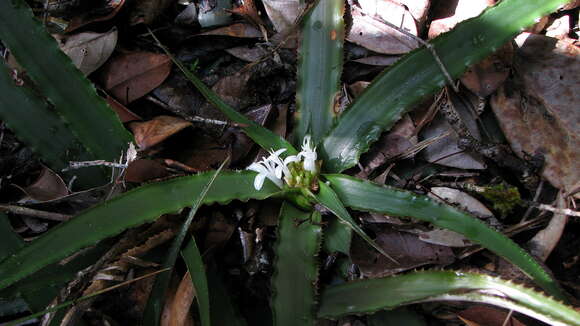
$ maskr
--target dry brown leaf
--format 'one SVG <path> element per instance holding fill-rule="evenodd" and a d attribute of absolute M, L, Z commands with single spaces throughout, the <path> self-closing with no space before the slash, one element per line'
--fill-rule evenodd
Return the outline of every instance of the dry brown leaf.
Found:
<path fill-rule="evenodd" d="M 18 187 L 31 199 L 35 201 L 48 201 L 62 198 L 68 195 L 69 191 L 67 186 L 60 176 L 50 169 L 46 167 L 43 167 L 42 171 L 34 183 L 26 187 Z"/>
<path fill-rule="evenodd" d="M 542 154 L 545 159 L 542 175 L 553 185 L 566 193 L 580 186 L 580 170 L 577 165 L 580 160 L 580 112 L 577 107 L 580 102 L 580 92 L 576 89 L 580 83 L 580 50 L 572 44 L 548 37 L 526 33 L 519 36 L 516 40 L 520 46 L 515 61 L 515 77 L 507 81 L 492 98 L 491 103 L 494 112 L 504 133 L 516 155 L 525 159 L 527 155 Z"/>
<path fill-rule="evenodd" d="M 140 183 L 169 176 L 169 174 L 167 170 L 163 164 L 153 160 L 145 159 L 138 159 L 130 163 L 125 172 L 125 181 L 130 182 Z"/>
<path fill-rule="evenodd" d="M 164 140 L 187 127 L 191 126 L 191 123 L 180 118 L 169 116 L 158 116 L 151 120 L 143 122 L 134 122 L 129 125 L 134 135 L 135 141 L 141 151 L 158 144 Z"/>
<path fill-rule="evenodd" d="M 402 6 L 389 1 L 382 4 L 384 5 L 374 11 L 368 12 L 353 6 L 351 11 L 353 22 L 349 33 L 346 38 L 349 41 L 357 44 L 375 52 L 385 54 L 402 54 L 418 47 L 418 42 L 412 38 L 397 31 L 383 23 L 380 19 L 384 20 L 401 27 L 412 34 L 417 35 L 417 31 L 414 20 L 410 13 Z"/>
<path fill-rule="evenodd" d="M 376 235 L 375 242 L 388 254 L 399 262 L 398 264 L 383 256 L 358 237 L 353 237 L 351 252 L 352 262 L 358 265 L 363 275 L 371 278 L 382 277 L 406 270 L 429 264 L 437 264 L 446 265 L 452 263 L 455 259 L 452 250 L 448 247 L 430 244 L 422 241 L 415 235 L 394 230 L 385 224 L 381 224 L 372 226 Z"/>
<path fill-rule="evenodd" d="M 117 99 L 121 103 L 125 105 L 143 96 L 151 91 L 161 84 L 168 76 L 171 70 L 172 63 L 169 57 L 165 55 L 147 52 L 136 52 L 119 54 L 113 58 L 104 66 L 100 75 L 103 87 Z"/>
<path fill-rule="evenodd" d="M 504 325 L 511 326 L 526 326 L 521 322 L 512 316 L 507 324 L 503 324 L 508 316 L 508 312 L 497 308 L 481 305 L 474 305 L 462 311 L 457 314 L 458 318 L 465 322 L 469 326 L 500 326 Z"/>
<path fill-rule="evenodd" d="M 190 312 L 190 308 L 196 295 L 190 275 L 188 270 L 181 280 L 173 296 L 166 301 L 160 325 L 163 326 L 192 326 L 194 325 L 192 317 Z"/>
<path fill-rule="evenodd" d="M 112 97 L 107 94 L 106 96 L 105 94 L 105 100 L 109 105 L 117 114 L 122 123 L 138 120 L 142 120 L 142 118 L 127 108 Z"/>
<path fill-rule="evenodd" d="M 471 91 L 481 97 L 486 97 L 492 94 L 506 80 L 509 75 L 511 63 L 512 65 L 514 51 L 512 43 L 508 42 L 500 49 L 493 54 L 482 61 L 470 67 L 461 78 L 461 82 Z"/>
<path fill-rule="evenodd" d="M 263 36 L 260 31 L 252 25 L 244 23 L 236 23 L 215 29 L 199 34 L 197 35 L 210 35 L 227 36 L 241 38 L 258 38 Z"/>
<path fill-rule="evenodd" d="M 110 31 L 103 33 L 86 32 L 73 35 L 66 38 L 61 48 L 71 59 L 74 65 L 86 75 L 89 75 L 103 65 L 111 55 L 117 43 L 118 37 L 117 29 L 114 26 Z"/>

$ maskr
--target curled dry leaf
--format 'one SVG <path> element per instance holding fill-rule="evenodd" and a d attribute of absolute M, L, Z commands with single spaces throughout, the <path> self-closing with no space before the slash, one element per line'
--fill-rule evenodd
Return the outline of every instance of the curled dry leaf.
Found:
<path fill-rule="evenodd" d="M 103 67 L 100 77 L 104 88 L 120 102 L 123 104 L 127 104 L 145 95 L 157 87 L 167 78 L 171 71 L 172 62 L 168 56 L 161 54 L 146 52 L 137 52 L 133 53 L 123 53 L 118 55 L 113 58 Z"/>
<path fill-rule="evenodd" d="M 73 35 L 67 38 L 61 48 L 71 59 L 74 65 L 86 75 L 88 75 L 96 70 L 104 64 L 111 55 L 116 46 L 118 38 L 118 31 L 114 26 L 110 31 L 103 33 L 86 32 Z"/>
<path fill-rule="evenodd" d="M 25 187 L 18 187 L 27 195 L 28 199 L 24 199 L 20 201 L 27 201 L 31 200 L 37 202 L 41 202 L 53 200 L 65 197 L 69 194 L 68 187 L 60 176 L 50 169 L 46 167 L 43 167 L 42 171 L 34 183 Z"/>
<path fill-rule="evenodd" d="M 552 38 L 525 33 L 519 36 L 516 40 L 519 46 L 515 60 L 515 77 L 507 81 L 491 99 L 492 108 L 506 137 L 515 153 L 524 159 L 529 155 L 542 154 L 545 159 L 542 175 L 553 185 L 567 193 L 580 187 L 580 170 L 577 165 L 580 160 L 580 112 L 577 107 L 580 102 L 580 92 L 576 89 L 580 83 L 580 50 L 572 44 Z"/>
<path fill-rule="evenodd" d="M 130 162 L 125 172 L 125 176 L 124 180 L 128 182 L 140 183 L 169 176 L 169 173 L 166 168 L 163 164 L 154 160 L 144 159 L 139 159 L 134 161 Z"/>
<path fill-rule="evenodd" d="M 187 127 L 191 126 L 191 123 L 180 118 L 169 116 L 158 116 L 149 121 L 141 122 L 134 122 L 130 124 L 130 128 L 134 134 L 135 140 L 140 150 L 144 150 L 158 144 L 164 140 Z"/>
<path fill-rule="evenodd" d="M 402 28 L 412 34 L 417 36 L 417 31 L 414 19 L 408 11 L 402 6 L 386 0 L 381 7 L 369 12 L 370 8 L 366 10 L 353 6 L 351 11 L 353 22 L 349 33 L 346 38 L 349 41 L 357 44 L 375 52 L 385 54 L 402 54 L 418 47 L 418 42 L 414 39 L 399 32 L 382 22 L 381 20 L 387 21 Z"/>
<path fill-rule="evenodd" d="M 142 23 L 147 25 L 150 24 L 156 20 L 162 12 L 175 2 L 174 0 L 140 0 L 135 2 L 134 6 L 131 11 L 129 20 L 131 25 L 134 25 Z"/>

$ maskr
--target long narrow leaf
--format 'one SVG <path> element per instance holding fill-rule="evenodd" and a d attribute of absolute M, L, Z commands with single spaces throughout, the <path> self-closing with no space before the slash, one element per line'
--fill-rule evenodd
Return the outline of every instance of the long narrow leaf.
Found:
<path fill-rule="evenodd" d="M 206 100 L 217 108 L 231 120 L 239 124 L 247 135 L 265 150 L 276 150 L 284 148 L 288 150 L 282 155 L 297 155 L 296 149 L 286 140 L 254 122 L 235 110 L 222 100 L 214 91 L 209 88 L 192 72 L 188 69 L 167 50 L 160 42 L 152 32 L 151 36 L 156 40 L 158 44 L 165 52 L 182 72 L 185 76 L 200 92 L 206 99 Z"/>
<path fill-rule="evenodd" d="M 272 279 L 273 291 L 272 305 L 275 325 L 279 326 L 290 325 L 315 325 L 316 318 L 315 314 L 316 302 L 315 298 L 318 275 L 318 268 L 317 255 L 321 245 L 322 235 L 319 212 L 308 212 L 300 210 L 285 201 L 281 209 L 278 230 L 278 238 L 274 249 L 276 254 L 275 267 L 275 272 Z"/>
<path fill-rule="evenodd" d="M 397 216 L 407 216 L 432 223 L 433 225 L 460 233 L 468 239 L 477 243 L 509 261 L 520 269 L 550 294 L 561 300 L 565 300 L 565 296 L 557 283 L 534 258 L 502 233 L 495 231 L 479 220 L 466 213 L 447 205 L 439 203 L 425 196 L 421 196 L 408 192 L 378 185 L 370 182 L 362 181 L 352 177 L 339 174 L 335 175 L 324 175 L 345 205 L 361 211 L 372 211 Z"/>
<path fill-rule="evenodd" d="M 393 261 L 396 262 L 393 258 L 388 255 L 385 251 L 360 228 L 352 218 L 335 192 L 327 185 L 322 180 L 319 184 L 320 190 L 316 198 L 320 204 L 324 206 L 331 211 L 340 221 L 342 223 L 346 225 L 356 233 L 364 240 L 383 255 Z M 345 254 L 349 255 L 348 250 Z"/>
<path fill-rule="evenodd" d="M 0 213 L 0 262 L 8 256 L 24 246 L 24 242 L 21 238 L 12 228 L 9 220 L 7 215 L 1 212 Z"/>
<path fill-rule="evenodd" d="M 335 105 L 340 89 L 340 81 L 342 69 L 344 33 L 344 0 L 327 0 L 320 1 L 317 5 L 308 15 L 303 24 L 302 32 L 303 36 L 299 51 L 298 79 L 296 100 L 297 106 L 297 124 L 295 135 L 299 144 L 306 135 L 310 135 L 316 145 L 333 124 L 336 116 Z"/>
<path fill-rule="evenodd" d="M 500 279 L 481 274 L 466 272 L 440 271 L 423 271 L 392 277 L 351 282 L 329 287 L 323 291 L 318 316 L 324 318 L 336 318 L 349 314 L 366 314 L 385 309 L 392 309 L 402 305 L 425 301 L 449 300 L 460 301 L 471 301 L 491 304 L 523 313 L 552 325 L 580 325 L 580 313 L 574 309 L 531 289 Z"/>
<path fill-rule="evenodd" d="M 196 297 L 198 304 L 201 322 L 201 326 L 210 326 L 211 324 L 209 288 L 203 260 L 195 241 L 195 237 L 192 237 L 189 243 L 183 251 L 182 249 L 182 256 L 187 266 L 191 280 L 195 289 Z"/>
<path fill-rule="evenodd" d="M 132 138 L 120 122 L 117 116 L 97 94 L 93 86 L 78 69 L 74 66 L 68 56 L 60 50 L 55 40 L 48 33 L 39 21 L 34 18 L 30 9 L 24 0 L 11 0 L 9 1 L 0 1 L 0 39 L 11 51 L 15 57 L 38 87 L 39 91 L 53 104 L 57 113 L 61 115 L 89 152 L 97 159 L 112 161 L 118 159 Z"/>
<path fill-rule="evenodd" d="M 0 263 L 0 289 L 4 288 L 49 264 L 64 258 L 78 250 L 96 243 L 103 239 L 117 234 L 131 227 L 155 220 L 160 215 L 176 211 L 190 205 L 195 197 L 200 193 L 207 182 L 212 177 L 213 171 L 197 175 L 177 178 L 163 182 L 147 185 L 128 192 L 84 212 L 72 219 L 56 227 L 9 258 Z M 204 204 L 213 203 L 225 203 L 235 200 L 264 199 L 280 193 L 280 189 L 271 182 L 267 182 L 260 191 L 254 190 L 253 181 L 256 174 L 250 171 L 242 172 L 226 172 L 219 176 L 205 198 Z"/>
<path fill-rule="evenodd" d="M 338 123 L 324 139 L 320 148 L 326 172 L 339 172 L 355 165 L 360 157 L 379 136 L 381 132 L 391 127 L 404 113 L 426 96 L 435 92 L 445 84 L 446 80 L 430 51 L 426 47 L 414 51 L 404 57 L 377 77 L 365 91 L 342 115 Z M 492 53 L 515 35 L 541 17 L 551 12 L 568 1 L 564 0 L 504 0 L 494 7 L 488 9 L 478 17 L 461 23 L 452 31 L 436 38 L 431 43 L 451 76 L 455 78 L 460 76 L 468 66 L 476 63 Z"/>
<path fill-rule="evenodd" d="M 228 160 L 226 159 L 210 178 L 200 192 L 195 198 L 188 215 L 179 232 L 172 243 L 162 267 L 173 269 L 176 260 L 183 241 L 187 233 L 195 215 L 198 209 L 203 203 L 210 188 Z M 143 325 L 157 326 L 161 320 L 161 316 L 165 302 L 165 294 L 170 282 L 171 277 L 171 273 L 165 273 L 157 277 L 149 298 L 143 317 Z"/>
<path fill-rule="evenodd" d="M 41 100 L 29 89 L 23 86 L 17 86 L 10 76 L 9 70 L 1 59 L 0 61 L 0 111 L 0 118 L 15 134 L 20 140 L 32 148 L 48 166 L 55 170 L 61 170 L 67 167 L 70 161 L 80 161 L 96 159 L 91 154 L 85 151 L 80 140 L 63 119 L 50 109 L 47 103 Z M 100 185 L 107 179 L 103 169 L 94 167 L 75 171 L 82 185 Z"/>

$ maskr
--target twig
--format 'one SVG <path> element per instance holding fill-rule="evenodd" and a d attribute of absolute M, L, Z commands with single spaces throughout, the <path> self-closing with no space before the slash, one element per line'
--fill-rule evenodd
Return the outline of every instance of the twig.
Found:
<path fill-rule="evenodd" d="M 532 205 L 541 210 L 549 211 L 558 214 L 562 214 L 570 216 L 579 217 L 580 217 L 580 212 L 571 209 L 565 208 L 559 208 L 544 204 L 532 204 Z"/>
<path fill-rule="evenodd" d="M 50 220 L 57 221 L 64 221 L 68 220 L 73 216 L 68 215 L 38 210 L 20 206 L 12 205 L 0 205 L 0 211 L 10 212 L 10 213 L 29 216 Z"/>

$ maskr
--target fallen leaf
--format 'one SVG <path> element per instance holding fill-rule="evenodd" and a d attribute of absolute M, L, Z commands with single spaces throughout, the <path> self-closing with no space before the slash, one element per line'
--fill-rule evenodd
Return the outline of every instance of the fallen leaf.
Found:
<path fill-rule="evenodd" d="M 105 100 L 109 105 L 117 114 L 122 123 L 124 123 L 137 120 L 142 120 L 142 118 L 127 108 L 112 97 L 107 94 L 105 94 Z"/>
<path fill-rule="evenodd" d="M 169 174 L 165 166 L 161 163 L 154 160 L 146 159 L 138 159 L 130 163 L 125 171 L 124 180 L 128 182 L 140 183 L 150 181 L 156 179 L 163 178 L 169 176 Z"/>
<path fill-rule="evenodd" d="M 197 35 L 208 35 L 227 36 L 241 38 L 257 38 L 262 37 L 262 33 L 258 29 L 251 25 L 244 23 L 237 23 L 215 29 L 199 34 Z"/>
<path fill-rule="evenodd" d="M 414 20 L 408 11 L 405 10 L 403 6 L 388 1 L 383 3 L 385 8 L 381 8 L 380 15 L 376 12 L 366 12 L 358 8 L 353 6 L 351 11 L 353 22 L 349 33 L 346 38 L 349 41 L 364 47 L 375 52 L 385 54 L 402 54 L 418 47 L 418 43 L 415 39 L 403 34 L 389 26 L 383 23 L 380 19 L 387 21 L 404 29 L 413 35 L 417 35 L 417 31 Z"/>
<path fill-rule="evenodd" d="M 65 197 L 69 194 L 68 187 L 60 176 L 50 169 L 44 166 L 41 172 L 35 182 L 25 187 L 16 186 L 19 188 L 26 194 L 29 199 L 22 199 L 27 202 L 31 199 L 36 202 L 41 202 L 53 200 Z"/>
<path fill-rule="evenodd" d="M 471 91 L 481 97 L 487 97 L 497 90 L 498 87 L 506 80 L 509 75 L 511 65 L 513 60 L 514 50 L 511 42 L 508 42 L 500 49 L 480 62 L 470 67 L 461 78 L 461 82 Z"/>
<path fill-rule="evenodd" d="M 198 23 L 197 12 L 197 8 L 195 3 L 189 3 L 176 17 L 175 19 L 175 23 L 185 25 L 192 25 L 196 23 Z"/>
<path fill-rule="evenodd" d="M 67 26 L 65 32 L 70 33 L 77 29 L 78 29 L 92 23 L 98 22 L 107 21 L 115 17 L 123 7 L 125 0 L 107 0 L 106 2 L 92 10 L 85 11 L 80 15 L 73 17 Z"/>
<path fill-rule="evenodd" d="M 130 128 L 134 135 L 135 141 L 141 151 L 156 145 L 185 128 L 191 126 L 191 123 L 180 118 L 169 116 L 165 116 L 161 115 L 156 117 L 151 120 L 143 122 L 134 122 L 130 124 Z"/>
<path fill-rule="evenodd" d="M 352 61 L 364 64 L 378 66 L 389 66 L 395 63 L 399 58 L 400 57 L 394 56 L 386 56 L 372 55 L 374 56 L 370 56 L 358 59 L 352 60 Z"/>
<path fill-rule="evenodd" d="M 372 248 L 365 242 L 357 237 L 353 237 L 351 251 L 352 262 L 358 265 L 363 275 L 370 278 L 382 277 L 406 270 L 429 264 L 447 265 L 453 262 L 455 258 L 452 250 L 448 247 L 430 244 L 422 241 L 415 235 L 394 230 L 389 226 L 385 224 L 373 225 L 373 230 L 376 235 L 375 241 L 385 252 L 398 261 L 399 265 L 385 257 Z"/>
<path fill-rule="evenodd" d="M 302 11 L 304 7 L 301 1 L 293 0 L 262 0 L 263 5 L 270 20 L 274 26 L 275 30 L 280 33 L 283 33 L 290 28 L 295 24 L 296 20 Z"/>
<path fill-rule="evenodd" d="M 168 56 L 161 54 L 147 52 L 122 53 L 114 57 L 103 66 L 100 76 L 104 89 L 114 96 L 119 102 L 125 105 L 145 95 L 157 87 L 167 78 L 171 71 L 172 62 Z"/>
<path fill-rule="evenodd" d="M 567 39 L 569 34 L 571 25 L 570 21 L 571 19 L 570 15 L 564 15 L 556 19 L 546 28 L 546 36 L 556 38 L 562 40 Z"/>
<path fill-rule="evenodd" d="M 114 26 L 111 30 L 105 33 L 99 33 L 87 32 L 76 34 L 66 38 L 61 48 L 71 59 L 74 65 L 86 75 L 89 75 L 103 65 L 111 55 L 116 46 L 118 38 L 118 34 L 117 30 Z"/>
<path fill-rule="evenodd" d="M 580 93 L 576 90 L 580 82 L 580 50 L 575 46 L 567 42 L 539 35 L 523 34 L 516 38 L 519 48 L 515 60 L 515 77 L 507 81 L 491 99 L 491 105 L 501 127 L 515 154 L 525 159 L 529 155 L 542 154 L 545 159 L 542 175 L 555 187 L 561 189 L 566 193 L 580 187 L 580 170 L 577 165 L 580 160 L 580 112 L 577 107 L 580 102 Z"/>
<path fill-rule="evenodd" d="M 248 22 L 258 28 L 260 26 L 264 26 L 265 24 L 261 18 L 260 19 L 260 14 L 253 0 L 244 0 L 240 6 L 233 9 L 231 12 L 244 18 Z"/>
<path fill-rule="evenodd" d="M 422 33 L 431 5 L 431 0 L 398 0 L 400 3 L 405 5 L 417 23 L 418 29 L 419 34 Z"/>
<path fill-rule="evenodd" d="M 239 59 L 249 62 L 255 62 L 259 60 L 268 53 L 264 49 L 259 47 L 240 46 L 238 47 L 231 48 L 224 50 L 229 54 Z"/>
<path fill-rule="evenodd" d="M 192 316 L 190 313 L 190 308 L 196 295 L 196 292 L 193 284 L 188 270 L 182 278 L 174 294 L 166 302 L 160 326 L 194 326 Z"/>

